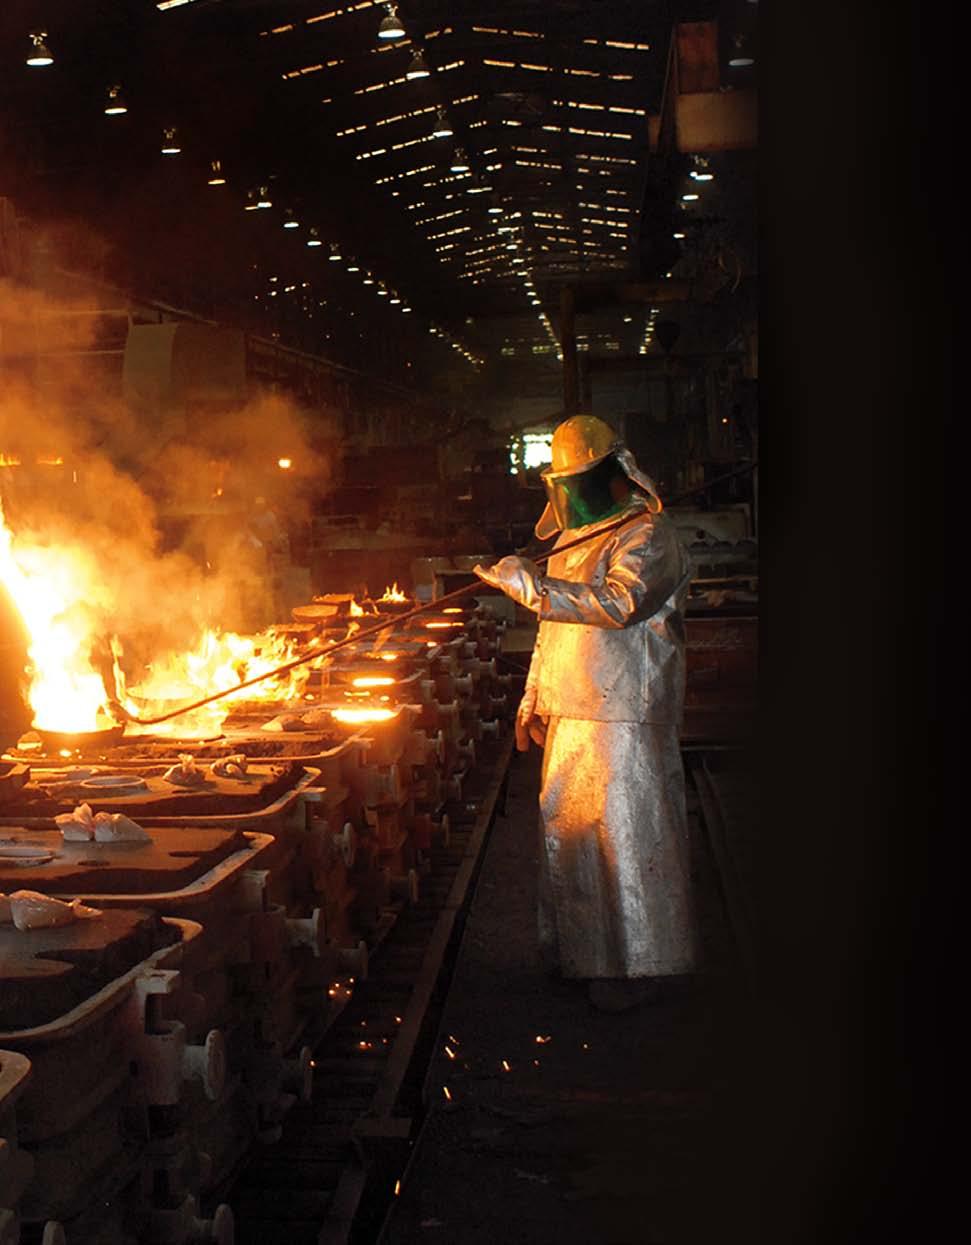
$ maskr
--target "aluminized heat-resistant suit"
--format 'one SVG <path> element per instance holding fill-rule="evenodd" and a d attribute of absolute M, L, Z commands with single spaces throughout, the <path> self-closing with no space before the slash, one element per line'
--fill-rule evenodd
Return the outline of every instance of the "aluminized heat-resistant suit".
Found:
<path fill-rule="evenodd" d="M 592 535 L 582 546 L 551 558 L 546 575 L 527 562 L 522 602 L 538 613 L 540 624 L 520 714 L 533 712 L 548 720 L 541 790 L 540 940 L 544 949 L 566 978 L 631 978 L 689 973 L 697 966 L 691 901 L 683 772 L 679 747 L 685 676 L 683 608 L 690 576 L 688 558 L 667 516 L 652 512 L 642 495 L 634 495 L 629 506 L 630 522 L 596 539 L 597 528 L 614 528 L 616 517 L 561 534 L 557 546 Z"/>

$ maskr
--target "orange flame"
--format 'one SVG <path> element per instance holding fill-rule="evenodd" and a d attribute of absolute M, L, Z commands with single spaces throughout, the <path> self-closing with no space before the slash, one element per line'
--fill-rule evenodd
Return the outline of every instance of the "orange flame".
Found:
<path fill-rule="evenodd" d="M 94 665 L 91 654 L 103 644 L 104 617 L 110 615 L 112 604 L 93 554 L 80 546 L 37 544 L 15 537 L 6 524 L 0 504 L 0 578 L 22 618 L 28 635 L 28 695 L 35 727 L 74 733 L 98 730 L 114 724 L 103 672 Z M 284 664 L 297 654 L 293 642 L 275 634 L 248 637 L 209 628 L 188 650 L 161 653 L 129 689 L 119 662 L 124 650 L 116 637 L 111 637 L 116 691 L 124 708 L 135 717 L 148 717 L 234 686 Z M 236 700 L 289 699 L 302 695 L 310 673 L 306 666 L 246 689 L 191 715 L 182 715 L 152 731 L 183 737 L 217 733 Z"/>
<path fill-rule="evenodd" d="M 99 582 L 93 562 L 88 566 L 82 552 L 28 544 L 16 544 L 0 507 L 0 578 L 21 615 L 29 637 L 29 700 L 34 713 L 34 724 L 40 728 L 75 732 L 94 731 L 112 725 L 103 678 L 91 664 L 90 655 L 95 641 L 93 616 L 82 608 L 94 584 Z"/>
<path fill-rule="evenodd" d="M 352 681 L 352 686 L 357 687 L 365 688 L 391 686 L 395 683 L 395 679 L 391 676 L 357 676 Z"/>
<path fill-rule="evenodd" d="M 378 599 L 378 603 L 385 602 L 404 603 L 409 599 L 405 593 L 401 591 L 396 581 L 390 586 L 386 587 L 383 596 Z"/>

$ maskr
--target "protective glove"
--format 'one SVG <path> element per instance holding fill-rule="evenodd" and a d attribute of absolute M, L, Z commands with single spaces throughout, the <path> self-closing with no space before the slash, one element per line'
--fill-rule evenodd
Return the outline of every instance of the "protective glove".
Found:
<path fill-rule="evenodd" d="M 538 567 L 531 561 L 515 556 L 506 556 L 492 567 L 486 568 L 478 565 L 473 568 L 475 573 L 485 582 L 501 590 L 518 603 L 535 612 L 539 611 L 542 586 L 542 576 Z"/>
<path fill-rule="evenodd" d="M 541 748 L 545 745 L 547 727 L 545 721 L 535 713 L 537 694 L 535 688 L 527 687 L 522 698 L 515 720 L 515 736 L 517 749 L 521 752 L 527 752 L 530 738 Z"/>

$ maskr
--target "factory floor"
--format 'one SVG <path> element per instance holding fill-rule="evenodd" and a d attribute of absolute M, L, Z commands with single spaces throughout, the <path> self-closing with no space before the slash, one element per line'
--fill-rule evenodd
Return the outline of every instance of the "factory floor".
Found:
<path fill-rule="evenodd" d="M 747 1043 L 744 975 L 726 918 L 712 856 L 689 796 L 694 876 L 706 962 L 705 974 L 675 998 L 613 1016 L 593 1010 L 580 983 L 555 981 L 540 968 L 535 931 L 539 754 L 534 748 L 527 757 L 514 754 L 505 813 L 495 821 L 447 999 L 441 1035 L 427 1081 L 429 1112 L 379 1245 L 421 1242 L 475 1245 L 689 1245 L 741 1238 L 751 1181 L 739 1152 L 740 1127 L 737 1115 L 739 1053 Z"/>

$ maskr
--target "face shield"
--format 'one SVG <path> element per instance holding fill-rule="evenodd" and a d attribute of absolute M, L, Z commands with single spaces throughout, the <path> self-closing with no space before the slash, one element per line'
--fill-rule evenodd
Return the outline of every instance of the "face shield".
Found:
<path fill-rule="evenodd" d="M 625 473 L 616 456 L 612 453 L 584 471 L 558 475 L 544 474 L 543 479 L 552 512 L 559 530 L 568 530 L 592 524 L 621 511 L 629 499 L 630 486 Z"/>

